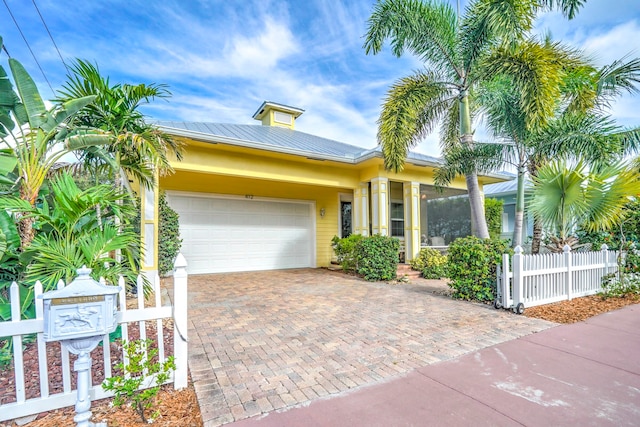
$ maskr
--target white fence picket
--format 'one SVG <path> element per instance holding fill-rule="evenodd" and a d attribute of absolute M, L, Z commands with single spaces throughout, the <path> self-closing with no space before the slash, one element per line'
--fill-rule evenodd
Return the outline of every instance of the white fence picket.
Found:
<path fill-rule="evenodd" d="M 156 321 L 157 341 L 158 345 L 158 352 L 159 360 L 161 363 L 165 361 L 165 351 L 164 347 L 163 326 L 162 319 L 158 318 Z M 161 296 L 160 277 L 156 274 L 153 279 L 154 289 L 154 295 L 155 307 L 158 308 L 162 307 Z"/>
<path fill-rule="evenodd" d="M 24 365 L 22 347 L 22 336 L 13 336 L 14 372 L 17 402 L 25 402 L 24 370 Z M 13 282 L 10 288 L 11 318 L 12 323 L 17 323 L 21 321 L 21 308 L 18 283 Z"/>
<path fill-rule="evenodd" d="M 49 397 L 49 380 L 47 359 L 46 344 L 43 337 L 43 332 L 38 332 L 37 335 L 38 360 L 39 366 L 40 390 L 40 396 L 44 398 Z M 36 319 L 43 319 L 43 301 L 39 297 L 43 292 L 43 288 L 41 282 L 37 281 L 34 287 L 34 298 L 36 315 Z"/>
<path fill-rule="evenodd" d="M 60 347 L 61 355 L 62 372 L 63 384 L 63 389 L 64 393 L 71 393 L 71 381 L 70 358 L 70 354 L 66 347 L 61 345 Z M 57 289 L 61 289 L 64 288 L 65 284 L 62 280 L 59 280 L 57 284 Z"/>
<path fill-rule="evenodd" d="M 176 369 L 174 376 L 174 387 L 179 390 L 188 386 L 188 341 L 187 329 L 188 325 L 187 308 L 188 283 L 186 270 L 187 262 L 182 254 L 178 254 L 175 262 L 174 281 L 174 292 L 173 296 L 174 300 L 174 350 Z"/>
<path fill-rule="evenodd" d="M 63 389 L 61 393 L 50 394 L 49 383 L 49 369 L 47 360 L 46 345 L 42 337 L 44 328 L 42 300 L 36 298 L 36 319 L 20 320 L 20 305 L 19 286 L 15 283 L 10 287 L 11 321 L 0 322 L 0 336 L 11 337 L 14 345 L 13 353 L 15 384 L 15 402 L 0 405 L 0 422 L 73 405 L 76 401 L 76 392 L 71 390 L 71 378 L 69 353 L 62 345 L 61 354 Z M 122 332 L 122 340 L 128 340 L 128 323 L 136 322 L 140 324 L 141 338 L 145 337 L 145 323 L 155 321 L 158 328 L 157 334 L 159 354 L 163 361 L 166 357 L 163 339 L 164 335 L 162 319 L 174 317 L 174 351 L 176 370 L 173 376 L 174 389 L 187 387 L 188 369 L 187 332 L 187 285 L 186 262 L 180 254 L 176 267 L 177 277 L 174 277 L 174 305 L 162 306 L 160 282 L 158 277 L 154 277 L 153 288 L 155 295 L 155 304 L 145 308 L 142 281 L 136 283 L 139 293 L 138 308 L 129 310 L 126 306 L 125 280 L 121 277 L 118 283 L 121 287 L 119 298 L 119 308 L 116 317 Z M 40 397 L 26 399 L 25 380 L 23 346 L 23 335 L 36 334 L 39 365 Z M 112 375 L 108 334 L 105 334 L 103 343 L 105 379 Z M 114 393 L 104 391 L 99 383 L 90 387 L 90 393 L 93 399 L 110 398 Z M 38 283 L 34 288 L 34 293 L 39 296 L 42 292 L 42 286 Z M 66 285 L 60 280 L 58 288 L 62 288 Z"/>
<path fill-rule="evenodd" d="M 594 294 L 602 290 L 602 279 L 605 275 L 617 272 L 617 252 L 609 250 L 604 244 L 601 251 L 581 252 L 572 252 L 567 246 L 562 254 L 546 254 L 524 255 L 521 248 L 517 247 L 511 263 L 513 266 L 511 271 L 509 256 L 505 253 L 500 270 L 500 276 L 498 282 L 501 287 L 502 303 L 503 307 L 513 307 L 521 303 L 526 307 L 530 307 Z M 509 283 L 510 278 L 514 279 Z"/>

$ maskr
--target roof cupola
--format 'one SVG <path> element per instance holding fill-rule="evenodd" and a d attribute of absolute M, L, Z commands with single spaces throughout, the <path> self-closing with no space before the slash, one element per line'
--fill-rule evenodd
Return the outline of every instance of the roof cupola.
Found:
<path fill-rule="evenodd" d="M 274 126 L 285 127 L 294 130 L 295 128 L 295 119 L 301 115 L 304 111 L 304 110 L 286 105 L 268 101 L 262 102 L 262 104 L 254 114 L 253 118 L 261 121 L 264 126 Z"/>

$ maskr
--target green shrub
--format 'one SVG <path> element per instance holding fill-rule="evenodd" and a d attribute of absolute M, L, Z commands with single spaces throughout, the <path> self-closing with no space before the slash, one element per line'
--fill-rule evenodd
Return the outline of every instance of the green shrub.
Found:
<path fill-rule="evenodd" d="M 507 242 L 502 240 L 482 239 L 472 236 L 457 239 L 449 245 L 448 254 L 449 260 L 448 271 L 451 281 L 449 285 L 454 291 L 454 298 L 483 301 L 492 301 L 496 294 L 496 270 L 497 264 L 501 263 L 502 254 L 509 251 Z"/>
<path fill-rule="evenodd" d="M 363 238 L 356 244 L 356 251 L 357 273 L 369 281 L 391 280 L 396 278 L 397 272 L 399 245 L 398 239 L 390 237 L 378 235 Z"/>
<path fill-rule="evenodd" d="M 356 260 L 356 247 L 358 242 L 363 239 L 363 236 L 358 234 L 353 234 L 345 238 L 339 238 L 338 236 L 334 236 L 332 240 L 332 245 L 338 261 L 344 271 L 356 271 L 357 267 Z"/>
<path fill-rule="evenodd" d="M 614 274 L 610 274 L 604 277 L 603 276 L 602 290 L 600 293 L 603 298 L 623 297 L 632 294 L 640 294 L 640 274 L 634 273 L 623 273 L 619 275 Z"/>
<path fill-rule="evenodd" d="M 121 362 L 116 365 L 116 369 L 124 374 L 110 377 L 103 382 L 102 387 L 105 391 L 113 391 L 115 395 L 113 402 L 114 406 L 121 407 L 128 404 L 135 410 L 144 422 L 151 422 L 160 414 L 156 411 L 147 418 L 146 411 L 153 406 L 155 398 L 159 391 L 161 385 L 171 378 L 171 374 L 176 368 L 174 356 L 170 356 L 163 362 L 158 361 L 158 348 L 150 346 L 153 341 L 141 339 L 122 343 L 128 361 L 127 365 Z M 149 384 L 150 388 L 140 390 L 142 384 Z"/>
<path fill-rule="evenodd" d="M 484 202 L 485 208 L 485 215 L 490 236 L 491 239 L 499 239 L 501 234 L 502 228 L 503 201 L 498 199 L 486 198 Z"/>
<path fill-rule="evenodd" d="M 439 279 L 447 276 L 446 269 L 448 259 L 446 255 L 442 255 L 438 250 L 431 248 L 423 248 L 417 257 L 410 261 L 412 269 L 422 272 L 423 277 L 429 279 Z"/>
<path fill-rule="evenodd" d="M 181 247 L 182 241 L 179 234 L 179 215 L 168 204 L 166 200 L 166 195 L 162 192 L 159 199 L 159 217 L 158 266 L 160 275 L 164 276 L 173 270 L 175 259 L 179 252 Z"/>

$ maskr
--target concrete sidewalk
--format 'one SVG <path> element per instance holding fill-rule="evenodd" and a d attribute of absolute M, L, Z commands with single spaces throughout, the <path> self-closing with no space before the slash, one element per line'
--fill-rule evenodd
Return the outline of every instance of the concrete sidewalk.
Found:
<path fill-rule="evenodd" d="M 229 425 L 236 427 L 261 426 L 422 426 L 430 425 L 455 426 L 506 426 L 515 425 L 538 426 L 574 425 L 587 426 L 640 426 L 640 305 L 633 305 L 617 311 L 604 314 L 577 324 L 560 326 L 480 350 L 455 359 L 420 368 L 405 376 L 329 399 L 313 401 L 310 405 L 240 421 Z"/>

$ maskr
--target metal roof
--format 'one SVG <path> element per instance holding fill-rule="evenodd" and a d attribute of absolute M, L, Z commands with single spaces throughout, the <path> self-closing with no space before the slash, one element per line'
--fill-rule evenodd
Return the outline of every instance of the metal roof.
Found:
<path fill-rule="evenodd" d="M 484 185 L 483 190 L 485 195 L 501 195 L 513 193 L 514 195 L 517 191 L 517 180 L 515 176 L 509 181 Z M 530 192 L 531 188 L 531 181 L 525 177 L 525 190 Z"/>
<path fill-rule="evenodd" d="M 297 155 L 320 160 L 329 160 L 354 164 L 372 158 L 382 158 L 382 152 L 380 146 L 370 149 L 366 149 L 337 141 L 282 127 L 259 125 L 229 124 L 202 122 L 157 121 L 153 123 L 158 126 L 164 131 L 176 136 L 180 136 L 211 143 L 221 143 Z M 421 166 L 432 166 L 436 167 L 442 164 L 442 159 L 415 152 L 408 152 L 407 162 Z M 487 176 L 500 179 L 509 178 L 501 174 L 483 174 Z"/>
<path fill-rule="evenodd" d="M 346 159 L 354 159 L 366 150 L 362 148 L 282 127 L 258 125 L 225 124 L 217 123 L 189 122 L 161 121 L 155 123 L 161 128 L 170 133 L 174 130 L 184 130 L 194 132 L 203 136 L 229 138 L 240 142 L 244 141 L 282 149 L 290 149 L 305 152 L 311 155 L 315 154 L 342 157 Z"/>

